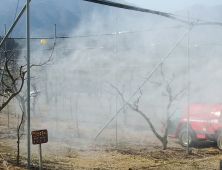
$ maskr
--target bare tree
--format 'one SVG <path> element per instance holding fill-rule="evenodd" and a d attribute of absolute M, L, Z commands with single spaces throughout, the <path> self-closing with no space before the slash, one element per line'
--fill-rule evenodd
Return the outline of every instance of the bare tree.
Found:
<path fill-rule="evenodd" d="M 24 65 L 18 66 L 20 65 L 16 64 L 16 68 L 13 68 L 13 60 L 11 59 L 14 54 L 14 52 L 10 55 L 8 57 L 6 50 L 5 53 L 5 67 L 3 68 L 4 70 L 2 77 L 3 77 L 1 81 L 1 91 L 0 95 L 3 97 L 3 101 L 1 105 L 0 106 L 0 111 L 5 107 L 6 107 L 9 102 L 18 94 L 20 93 L 23 87 L 25 79 L 25 75 L 27 71 L 24 71 Z"/>
<path fill-rule="evenodd" d="M 20 105 L 20 107 L 22 112 L 22 116 L 19 124 L 17 127 L 17 156 L 16 161 L 17 159 L 17 165 L 21 164 L 20 163 L 19 159 L 20 161 L 20 141 L 21 137 L 25 134 L 23 133 L 24 132 L 20 133 L 20 130 L 23 124 L 24 112 L 24 111 Z"/>
<path fill-rule="evenodd" d="M 27 71 L 27 64 L 22 63 L 17 60 L 15 62 L 15 58 L 14 55 L 16 54 L 16 50 L 12 51 L 9 56 L 7 51 L 4 51 L 5 62 L 5 66 L 3 67 L 3 71 L 1 70 L 3 74 L 1 75 L 2 77 L 0 81 L 1 84 L 0 95 L 3 99 L 3 101 L 0 105 L 0 111 L 2 111 L 9 103 L 14 97 L 20 102 L 22 109 L 24 113 L 21 126 L 20 125 L 21 130 L 25 131 L 24 130 L 24 126 L 26 119 L 27 115 L 26 114 L 26 107 L 27 95 L 26 90 L 23 90 L 24 84 L 27 79 L 26 75 Z M 52 60 L 52 57 L 53 53 L 56 42 L 55 40 L 50 57 L 46 60 L 44 62 L 42 58 L 38 61 L 36 61 L 30 65 L 30 69 L 35 68 L 33 67 L 38 67 L 40 68 Z M 29 78 L 35 78 L 42 70 L 41 68 L 40 71 L 37 71 L 36 74 Z M 26 62 L 26 57 L 25 60 Z"/>
<path fill-rule="evenodd" d="M 23 90 L 24 83 L 27 78 L 26 79 L 27 68 L 27 64 L 24 64 L 14 61 L 14 56 L 16 52 L 16 50 L 15 49 L 9 56 L 7 51 L 4 51 L 5 63 L 5 67 L 1 69 L 4 69 L 4 72 L 2 76 L 3 77 L 1 80 L 1 86 L 0 97 L 1 95 L 4 99 L 0 106 L 0 111 L 7 106 L 8 103 Z M 50 61 L 52 60 L 52 55 L 54 51 L 54 46 L 55 48 L 56 40 L 52 49 L 52 52 L 50 56 L 46 61 L 42 61 L 42 59 L 39 59 L 41 60 L 30 65 L 30 69 L 34 67 L 41 67 L 46 64 Z M 23 103 L 27 100 L 22 95 L 17 98 L 18 99 Z M 39 72 L 36 73 L 36 74 L 31 77 L 32 78 L 36 76 Z"/>
<path fill-rule="evenodd" d="M 166 94 L 162 94 L 168 98 L 168 102 L 166 110 L 166 120 L 164 130 L 163 132 L 164 134 L 162 138 L 163 141 L 161 141 L 163 145 L 163 149 L 167 147 L 167 141 L 168 131 L 170 123 L 170 118 L 172 117 L 176 110 L 174 110 L 171 114 L 170 112 L 170 108 L 171 108 L 174 101 L 179 99 L 178 98 L 181 94 L 181 99 L 180 97 L 179 101 L 181 100 L 183 96 L 182 94 L 185 90 L 186 89 L 185 87 L 183 88 L 177 93 L 173 95 L 173 91 L 171 85 L 172 81 L 173 82 L 175 78 L 174 72 L 172 75 L 172 78 L 166 78 L 163 72 L 162 66 L 164 65 L 162 63 L 161 66 L 161 75 L 163 79 L 163 84 L 165 88 Z"/>
<path fill-rule="evenodd" d="M 162 70 L 162 66 L 161 69 L 161 74 L 163 78 L 164 82 L 163 84 L 165 87 L 167 94 L 163 94 L 168 97 L 168 102 L 166 110 L 166 124 L 164 128 L 164 132 L 163 136 L 157 132 L 157 131 L 153 125 L 149 117 L 147 117 L 145 113 L 141 110 L 140 111 L 139 106 L 140 98 L 141 98 L 143 94 L 141 88 L 140 91 L 140 95 L 132 104 L 126 101 L 122 92 L 116 87 L 110 83 L 111 82 L 106 81 L 110 86 L 117 90 L 118 93 L 121 98 L 121 99 L 129 108 L 138 113 L 146 120 L 155 136 L 161 141 L 162 145 L 162 149 L 165 150 L 167 147 L 168 140 L 167 140 L 169 124 L 170 124 L 170 119 L 174 113 L 170 114 L 170 109 L 174 100 L 176 100 L 178 96 L 182 94 L 184 92 L 185 88 L 184 88 L 179 92 L 175 95 L 172 94 L 171 84 L 173 81 L 175 77 L 173 73 L 173 78 L 172 78 L 169 80 L 166 79 Z M 161 85 L 161 83 L 155 83 L 155 85 Z"/>

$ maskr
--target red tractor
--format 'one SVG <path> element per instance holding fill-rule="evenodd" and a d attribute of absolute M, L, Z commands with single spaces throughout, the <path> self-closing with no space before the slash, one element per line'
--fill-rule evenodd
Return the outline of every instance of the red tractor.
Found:
<path fill-rule="evenodd" d="M 220 150 L 222 150 L 222 104 L 190 104 L 189 117 L 189 145 L 196 141 L 204 140 L 217 141 L 217 145 Z M 182 146 L 187 146 L 187 107 L 183 108 L 185 109 L 177 109 L 174 113 L 170 119 L 170 123 L 169 127 L 168 134 L 169 137 L 178 138 Z M 166 124 L 166 121 L 162 120 L 163 128 Z"/>

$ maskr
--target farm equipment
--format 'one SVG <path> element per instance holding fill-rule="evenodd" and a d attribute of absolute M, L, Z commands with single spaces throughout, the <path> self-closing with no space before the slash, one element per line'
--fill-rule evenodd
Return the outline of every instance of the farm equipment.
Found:
<path fill-rule="evenodd" d="M 222 104 L 190 104 L 189 111 L 189 126 L 188 130 L 189 138 L 189 144 L 190 146 L 193 142 L 204 141 L 202 140 L 216 141 L 219 149 L 222 150 Z M 187 107 L 184 107 L 186 108 L 176 110 L 170 119 L 168 134 L 169 137 L 178 138 L 182 146 L 187 146 L 188 143 L 187 138 Z M 163 119 L 161 122 L 163 126 L 163 130 L 166 125 L 166 119 Z"/>

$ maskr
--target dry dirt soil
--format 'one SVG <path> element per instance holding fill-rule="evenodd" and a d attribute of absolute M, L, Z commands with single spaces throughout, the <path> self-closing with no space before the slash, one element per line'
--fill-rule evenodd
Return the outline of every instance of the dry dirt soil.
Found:
<path fill-rule="evenodd" d="M 188 155 L 186 153 L 186 148 L 180 146 L 177 139 L 169 139 L 168 150 L 161 150 L 161 144 L 149 130 L 143 130 L 127 128 L 120 128 L 118 132 L 119 136 L 117 145 L 115 139 L 115 128 L 109 127 L 95 142 L 91 136 L 89 138 L 90 130 L 98 130 L 102 128 L 83 123 L 79 125 L 80 131 L 80 138 L 78 138 L 76 131 L 69 122 L 59 122 L 59 129 L 57 134 L 51 135 L 50 134 L 48 143 L 42 145 L 43 158 L 43 170 L 69 170 L 73 169 L 78 170 L 100 170 L 104 169 L 121 170 L 151 169 L 188 170 L 204 169 L 208 170 L 213 169 L 219 169 L 219 163 L 222 158 L 221 151 L 218 150 L 216 144 L 207 142 L 200 143 L 196 146 L 192 147 L 192 153 Z M 26 135 L 25 133 L 21 140 L 21 145 L 20 166 L 16 165 L 17 145 L 16 133 L 17 119 L 14 115 L 10 115 L 9 129 L 7 122 L 7 114 L 3 111 L 0 115 L 0 170 L 21 170 L 26 169 Z M 31 169 L 38 169 L 38 145 L 31 145 Z M 37 118 L 32 118 L 33 126 L 42 122 Z M 55 124 L 55 122 L 45 122 L 46 125 Z M 64 131 L 61 131 L 61 128 L 66 129 L 66 135 L 64 135 Z M 138 134 L 143 137 L 138 138 Z M 63 138 L 58 138 L 61 134 Z M 41 126 L 36 128 L 42 128 Z"/>

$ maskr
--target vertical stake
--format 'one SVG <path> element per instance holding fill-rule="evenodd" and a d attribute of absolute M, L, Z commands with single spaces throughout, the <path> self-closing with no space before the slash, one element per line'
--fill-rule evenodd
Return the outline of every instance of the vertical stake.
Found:
<path fill-rule="evenodd" d="M 1 87 L 1 83 L 3 78 L 3 76 L 5 69 L 7 60 L 6 53 L 4 53 L 5 57 L 4 65 L 3 69 L 1 73 L 0 83 L 0 87 Z M 6 35 L 6 24 L 4 24 L 5 28 L 5 33 Z M 6 50 L 6 39 L 5 41 L 5 52 Z M 5 37 L 3 39 L 7 36 L 5 35 Z"/>
<path fill-rule="evenodd" d="M 55 85 L 56 83 L 55 88 L 56 86 L 55 93 L 55 98 L 56 112 L 56 131 L 58 131 L 58 117 L 57 108 L 58 110 L 57 105 L 57 70 L 56 72 L 56 80 Z M 57 68 L 57 61 L 56 48 L 55 50 L 55 60 L 56 70 Z M 56 41 L 56 24 L 54 24 L 54 37 Z"/>
<path fill-rule="evenodd" d="M 7 105 L 8 119 L 8 130 L 9 128 L 9 106 Z M 5 51 L 7 51 L 7 39 L 5 42 Z M 5 32 L 5 37 L 6 35 L 6 24 L 4 24 Z"/>
<path fill-rule="evenodd" d="M 116 89 L 117 87 L 117 19 L 116 17 L 115 27 L 116 25 L 115 30 L 116 28 L 115 44 L 115 55 L 116 53 L 115 57 L 115 61 L 116 69 L 115 67 L 116 71 L 115 69 L 116 78 L 115 76 L 116 80 Z M 117 117 L 116 115 L 116 143 L 118 142 L 117 135 L 118 137 L 118 133 L 117 132 L 118 132 L 118 128 L 117 125 L 118 127 Z M 116 91 L 116 114 L 117 112 L 117 89 Z"/>
<path fill-rule="evenodd" d="M 5 51 L 7 51 L 7 38 L 5 41 Z M 6 24 L 4 24 L 5 32 L 5 37 L 6 35 Z"/>
<path fill-rule="evenodd" d="M 189 80 L 190 82 L 189 77 L 189 73 L 190 75 L 189 70 L 190 72 L 189 68 L 190 70 L 189 61 L 189 45 L 190 47 L 189 40 L 190 29 L 189 18 L 189 11 L 188 13 L 188 22 L 187 29 L 188 27 L 187 40 L 187 154 L 191 153 L 190 152 L 189 147 L 189 112 L 190 108 L 189 99 Z"/>
<path fill-rule="evenodd" d="M 27 168 L 30 169 L 30 32 L 29 15 L 29 0 L 26 0 L 26 12 L 27 16 L 26 20 L 27 19 L 26 23 L 27 29 L 27 39 L 26 43 L 27 47 Z"/>
<path fill-rule="evenodd" d="M 46 78 L 44 82 L 46 96 L 44 97 L 46 97 L 46 101 L 47 105 L 49 104 L 48 89 L 48 78 L 47 67 L 45 66 L 43 66 L 45 72 L 45 76 Z M 45 57 L 45 53 L 46 53 L 45 49 L 45 45 L 43 43 L 42 48 L 42 53 L 43 59 Z"/>

